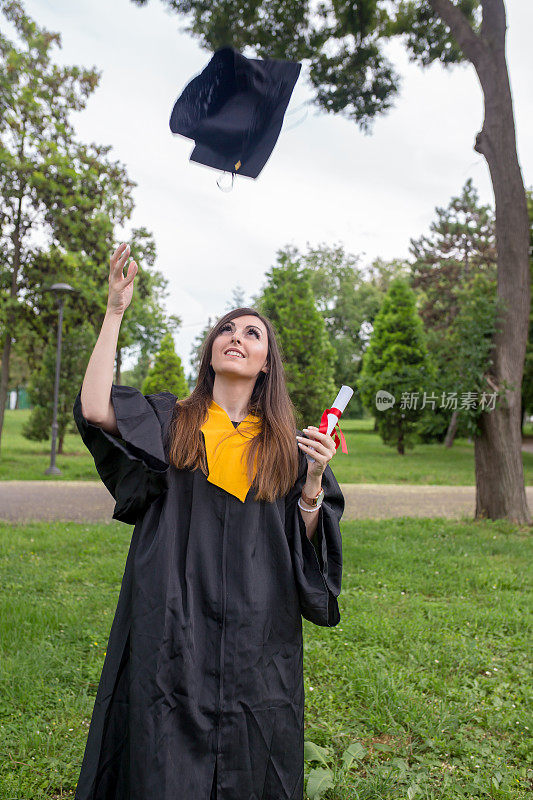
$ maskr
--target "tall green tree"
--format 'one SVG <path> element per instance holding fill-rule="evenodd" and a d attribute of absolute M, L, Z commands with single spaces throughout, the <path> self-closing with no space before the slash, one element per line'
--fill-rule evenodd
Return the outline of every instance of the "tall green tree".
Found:
<path fill-rule="evenodd" d="M 405 454 L 405 449 L 413 446 L 417 426 L 424 404 L 424 391 L 427 397 L 432 390 L 434 375 L 426 344 L 422 322 L 416 310 L 416 295 L 403 278 L 396 278 L 392 282 L 374 322 L 374 329 L 364 357 L 358 387 L 366 407 L 375 416 L 377 429 L 384 443 L 395 446 L 399 454 Z M 388 393 L 393 399 L 392 405 L 382 406 L 378 405 L 379 392 Z"/>
<path fill-rule="evenodd" d="M 71 112 L 83 110 L 100 77 L 95 70 L 59 66 L 51 60 L 52 45 L 60 45 L 60 35 L 40 28 L 27 16 L 18 0 L 0 0 L 0 18 L 8 21 L 15 29 L 17 40 L 12 42 L 0 29 L 0 251 L 1 353 L 2 365 L 0 381 L 0 442 L 9 380 L 9 367 L 12 344 L 27 326 L 49 333 L 39 312 L 54 308 L 54 298 L 42 298 L 42 308 L 36 303 L 34 282 L 30 273 L 41 256 L 41 267 L 48 256 L 50 263 L 76 264 L 80 270 L 87 266 L 88 275 L 95 256 L 90 245 L 110 237 L 114 224 L 121 224 L 131 211 L 130 183 L 120 164 L 107 161 L 108 148 L 81 144 L 76 141 L 70 119 Z M 50 240 L 42 247 L 36 244 L 35 230 Z"/>
<path fill-rule="evenodd" d="M 189 393 L 189 388 L 185 376 L 181 359 L 176 353 L 174 341 L 171 332 L 163 337 L 160 348 L 155 357 L 154 363 L 149 372 L 142 386 L 142 394 L 151 394 L 166 391 L 172 392 L 180 399 L 187 397 Z"/>
<path fill-rule="evenodd" d="M 493 413 L 494 387 L 487 391 L 486 374 L 491 370 L 494 338 L 501 320 L 502 310 L 496 292 L 496 285 L 493 277 L 481 271 L 461 286 L 456 294 L 459 309 L 447 333 L 448 350 L 453 354 L 449 361 L 449 384 L 461 400 L 461 404 L 458 410 L 457 419 L 461 421 L 461 431 L 475 437 L 479 432 L 479 421 L 482 413 Z M 467 400 L 472 395 L 476 402 L 471 406 Z M 437 366 L 439 373 L 443 366 L 440 362 Z"/>
<path fill-rule="evenodd" d="M 342 245 L 329 246 L 325 243 L 314 247 L 308 247 L 307 251 L 298 256 L 296 248 L 291 248 L 294 257 L 298 257 L 302 268 L 308 270 L 316 305 L 322 314 L 335 352 L 335 362 L 334 379 L 337 386 L 345 384 L 355 387 L 360 370 L 362 356 L 367 343 L 367 328 L 372 325 L 389 284 L 394 276 L 405 271 L 405 265 L 397 261 L 387 262 L 377 259 L 365 268 L 360 263 L 360 257 L 345 252 Z M 361 416 L 362 406 L 357 393 L 348 406 L 348 416 Z"/>
<path fill-rule="evenodd" d="M 410 266 L 410 283 L 417 293 L 417 308 L 425 327 L 428 347 L 437 372 L 437 390 L 447 395 L 477 390 L 465 383 L 466 376 L 475 377 L 477 387 L 479 360 L 486 352 L 487 334 L 494 336 L 497 330 L 496 316 L 491 320 L 486 320 L 486 311 L 490 306 L 496 315 L 496 269 L 497 259 L 494 216 L 490 206 L 480 204 L 478 192 L 469 178 L 458 196 L 452 198 L 446 207 L 435 209 L 435 218 L 430 225 L 430 234 L 410 239 L 410 250 L 413 260 Z M 454 406 L 444 403 L 427 415 L 420 426 L 421 437 L 426 441 L 445 438 L 446 445 L 450 447 L 456 434 L 480 435 L 476 417 L 470 407 Z M 469 341 L 458 347 L 456 319 L 459 314 L 477 320 L 478 324 L 467 326 Z M 470 306 L 475 286 L 481 291 L 479 309 Z M 493 362 L 488 360 L 483 374 L 493 368 Z M 489 307 L 487 294 L 492 290 L 494 296 Z M 468 355 L 473 359 L 468 364 L 464 360 Z M 485 276 L 487 281 L 475 279 Z"/>
<path fill-rule="evenodd" d="M 51 59 L 52 44 L 60 44 L 60 36 L 41 29 L 25 14 L 19 2 L 1 3 L 0 8 L 17 33 L 18 41 L 12 42 L 0 34 L 0 54 L 4 68 L 0 74 L 5 92 L 0 99 L 0 241 L 5 258 L 0 262 L 0 333 L 4 343 L 2 355 L 2 398 L 8 393 L 10 358 L 13 344 L 26 360 L 30 372 L 40 371 L 47 341 L 57 337 L 57 305 L 55 296 L 46 290 L 54 283 L 67 282 L 78 291 L 65 301 L 63 342 L 88 322 L 93 326 L 93 339 L 86 352 L 78 351 L 80 362 L 88 359 L 106 311 L 110 254 L 116 246 L 114 231 L 117 225 L 123 226 L 133 209 L 131 192 L 134 185 L 119 162 L 108 162 L 109 147 L 77 143 L 70 121 L 70 112 L 82 109 L 98 82 L 98 73 L 74 67 L 58 68 Z M 133 301 L 121 329 L 117 347 L 115 382 L 121 383 L 122 354 L 136 348 L 148 356 L 158 348 L 163 336 L 182 322 L 175 314 L 167 319 L 162 307 L 168 280 L 153 268 L 156 252 L 152 235 L 143 227 L 133 229 L 129 240 L 139 269 Z M 73 380 L 60 381 L 60 405 L 71 406 L 78 386 Z M 32 422 L 27 431 L 34 437 L 47 438 L 48 432 Z M 36 226 L 49 242 L 36 247 L 32 235 Z M 34 388 L 33 395 L 39 408 L 48 408 L 49 402 Z M 47 416 L 39 412 L 41 421 Z"/>
<path fill-rule="evenodd" d="M 258 300 L 256 306 L 273 324 L 283 355 L 288 390 L 297 413 L 298 424 L 319 424 L 323 410 L 333 402 L 336 392 L 334 377 L 334 366 L 335 352 L 330 342 L 323 317 L 316 307 L 309 277 L 288 251 L 277 251 L 277 264 L 270 269 L 266 276 L 266 283 Z"/>
<path fill-rule="evenodd" d="M 436 61 L 447 67 L 461 62 L 473 65 L 483 94 L 484 124 L 475 139 L 474 149 L 485 157 L 490 171 L 495 200 L 498 271 L 497 291 L 504 304 L 505 314 L 495 340 L 493 367 L 485 382 L 497 385 L 500 396 L 495 412 L 485 414 L 480 421 L 480 434 L 475 441 L 476 481 L 476 516 L 505 517 L 530 524 L 532 519 L 526 502 L 521 451 L 521 389 L 528 332 L 530 303 L 529 232 L 525 190 L 517 154 L 514 114 L 505 48 L 507 24 L 504 0 L 359 0 L 355 2 L 316 3 L 309 0 L 217 0 L 162 0 L 167 7 L 187 17 L 187 30 L 211 50 L 228 44 L 239 50 L 252 46 L 257 57 L 306 60 L 316 103 L 330 113 L 340 113 L 356 122 L 365 132 L 370 130 L 372 119 L 389 110 L 398 92 L 400 78 L 384 49 L 395 36 L 400 38 L 412 60 L 424 68 Z M 131 0 L 138 5 L 146 5 L 147 0 Z M 449 110 L 448 119 L 453 120 L 453 109 Z"/>
<path fill-rule="evenodd" d="M 411 285 L 419 294 L 418 309 L 427 331 L 432 331 L 436 337 L 441 339 L 459 311 L 457 295 L 477 273 L 485 273 L 492 279 L 496 279 L 497 257 L 494 214 L 490 206 L 481 204 L 478 193 L 470 177 L 465 183 L 459 196 L 453 197 L 445 208 L 435 208 L 436 219 L 430 223 L 430 235 L 410 239 L 411 267 Z"/>

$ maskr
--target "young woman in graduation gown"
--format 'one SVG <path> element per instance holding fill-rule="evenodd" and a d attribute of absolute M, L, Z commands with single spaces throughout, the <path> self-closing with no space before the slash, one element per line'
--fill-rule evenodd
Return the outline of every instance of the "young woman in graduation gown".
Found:
<path fill-rule="evenodd" d="M 122 317 L 131 300 L 137 265 L 132 260 L 123 276 L 129 250 L 123 244 L 111 256 L 107 312 L 72 413 L 101 478 L 115 500 L 113 517 L 134 527 L 75 794 L 76 800 L 302 800 L 304 795 L 304 706 L 302 617 L 320 626 L 336 626 L 340 619 L 338 601 L 341 586 L 342 550 L 340 523 L 345 501 L 329 464 L 335 450 L 334 440 L 314 427 L 298 431 L 285 383 L 280 353 L 271 322 L 252 308 L 239 308 L 221 318 L 206 338 L 196 387 L 188 398 L 180 400 L 168 390 L 145 396 L 137 388 L 112 384 L 115 351 Z"/>

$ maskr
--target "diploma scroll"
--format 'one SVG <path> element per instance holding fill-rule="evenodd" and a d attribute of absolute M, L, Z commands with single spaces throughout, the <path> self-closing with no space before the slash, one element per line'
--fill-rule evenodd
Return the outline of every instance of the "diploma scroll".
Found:
<path fill-rule="evenodd" d="M 346 385 L 342 385 L 340 390 L 331 408 L 324 410 L 319 428 L 319 431 L 331 434 L 337 424 L 340 417 L 344 411 L 354 392 L 352 388 Z M 341 431 L 341 437 L 343 446 L 342 448 L 343 452 L 347 452 L 346 446 L 344 441 L 344 437 Z M 316 460 L 307 454 L 305 455 L 310 463 Z M 339 443 L 338 435 L 335 433 L 336 446 L 338 447 Z"/>

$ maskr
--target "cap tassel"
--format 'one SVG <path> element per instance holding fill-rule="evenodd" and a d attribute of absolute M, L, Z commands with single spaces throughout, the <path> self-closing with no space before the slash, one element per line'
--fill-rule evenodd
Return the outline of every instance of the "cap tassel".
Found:
<path fill-rule="evenodd" d="M 222 191 L 228 192 L 232 190 L 233 188 L 234 183 L 234 179 L 236 172 L 242 165 L 242 164 L 241 160 L 239 160 L 234 164 L 234 169 L 231 174 L 232 174 L 232 179 L 231 186 L 227 187 L 222 187 L 219 182 L 219 180 L 217 180 L 217 184 Z M 224 174 L 226 174 L 225 171 Z"/>
<path fill-rule="evenodd" d="M 221 178 L 217 179 L 217 184 L 220 190 L 225 192 L 229 192 L 232 191 L 234 183 L 235 172 L 231 171 L 231 183 L 228 187 L 228 185 L 224 186 L 220 183 Z M 222 177 L 225 175 L 229 175 L 230 174 L 225 171 Z"/>

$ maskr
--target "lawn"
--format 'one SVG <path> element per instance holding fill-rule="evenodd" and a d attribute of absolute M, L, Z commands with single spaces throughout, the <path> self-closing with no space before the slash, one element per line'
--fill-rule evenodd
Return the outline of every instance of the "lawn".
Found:
<path fill-rule="evenodd" d="M 305 621 L 306 754 L 323 757 L 335 780 L 325 796 L 329 800 L 493 798 L 528 798 L 533 788 L 531 720 L 531 588 L 527 583 L 533 556 L 531 531 L 506 522 L 477 522 L 402 518 L 382 521 L 361 520 L 343 523 L 344 561 L 341 621 L 335 629 L 320 628 Z M 90 716 L 123 571 L 132 528 L 114 521 L 100 525 L 53 523 L 20 525 L 0 524 L 0 795 L 3 800 L 72 798 L 84 749 Z M 349 768 L 342 769 L 342 754 L 350 747 L 355 759 Z M 306 759 L 306 778 L 321 764 Z"/>
<path fill-rule="evenodd" d="M 475 485 L 474 460 L 474 444 L 465 439 L 457 439 L 451 449 L 441 444 L 417 444 L 402 457 L 392 448 L 383 444 L 379 436 L 372 431 L 373 420 L 343 420 L 342 428 L 346 438 L 348 454 L 344 454 L 339 447 L 331 466 L 339 483 L 377 483 L 459 485 Z M 26 410 L 7 410 L 5 417 L 0 464 L 0 480 L 72 480 L 99 479 L 91 456 L 77 432 L 65 435 L 64 454 L 57 456 L 56 462 L 62 474 L 58 476 L 49 476 L 44 474 L 50 463 L 50 443 L 29 441 L 22 436 L 22 426 L 30 412 Z M 523 452 L 523 460 L 526 485 L 533 485 L 533 453 Z"/>

